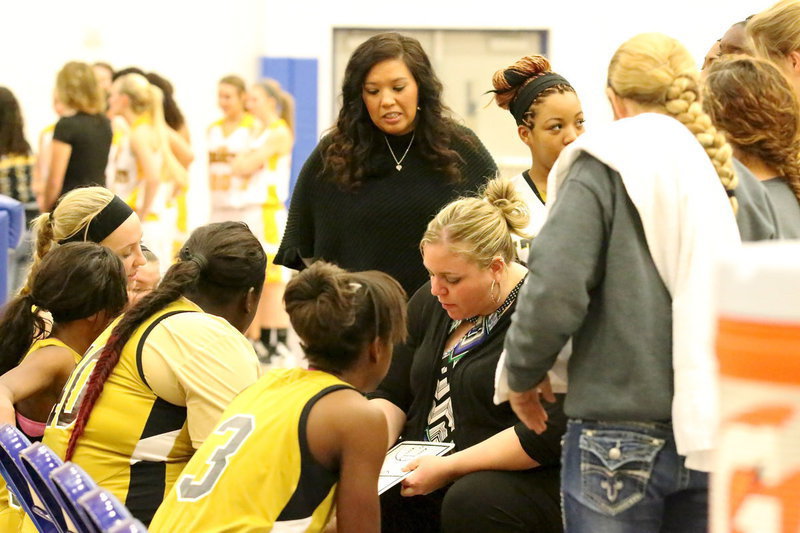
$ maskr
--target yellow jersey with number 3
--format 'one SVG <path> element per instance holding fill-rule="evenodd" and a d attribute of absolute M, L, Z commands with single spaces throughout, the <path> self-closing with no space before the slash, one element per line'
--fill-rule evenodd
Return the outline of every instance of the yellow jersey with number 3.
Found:
<path fill-rule="evenodd" d="M 320 532 L 325 526 L 333 510 L 337 476 L 318 463 L 309 451 L 306 433 L 307 420 L 310 410 L 317 400 L 333 391 L 353 387 L 325 372 L 295 368 L 273 370 L 239 395 L 224 412 L 220 423 L 188 464 L 156 514 L 149 528 L 149 532 L 243 532 L 247 531 L 296 532 Z"/>

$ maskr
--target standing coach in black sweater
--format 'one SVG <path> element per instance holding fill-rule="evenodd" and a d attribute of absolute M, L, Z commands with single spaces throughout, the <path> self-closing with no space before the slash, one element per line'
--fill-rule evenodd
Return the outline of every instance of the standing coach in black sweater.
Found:
<path fill-rule="evenodd" d="M 348 62 L 342 89 L 343 105 L 335 125 L 314 150 L 301 171 L 292 198 L 287 226 L 275 263 L 298 270 L 318 259 L 325 259 L 349 270 L 379 270 L 396 277 L 408 294 L 413 294 L 428 278 L 419 260 L 419 241 L 428 223 L 442 207 L 457 197 L 476 192 L 497 170 L 493 159 L 472 131 L 453 122 L 441 100 L 442 85 L 433 71 L 428 57 L 417 40 L 397 33 L 383 33 L 371 37 L 357 48 Z"/>

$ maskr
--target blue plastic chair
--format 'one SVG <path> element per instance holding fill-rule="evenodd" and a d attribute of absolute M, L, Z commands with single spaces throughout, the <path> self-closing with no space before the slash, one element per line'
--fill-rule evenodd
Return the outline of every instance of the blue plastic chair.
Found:
<path fill-rule="evenodd" d="M 20 453 L 22 467 L 22 473 L 28 481 L 29 485 L 37 494 L 41 503 L 51 519 L 63 533 L 69 532 L 63 511 L 58 500 L 55 495 L 56 489 L 49 476 L 53 470 L 63 465 L 61 458 L 52 450 L 40 442 L 35 442 Z"/>
<path fill-rule="evenodd" d="M 147 533 L 147 528 L 139 521 L 135 519 L 131 519 L 120 523 L 114 526 L 108 533 Z"/>
<path fill-rule="evenodd" d="M 85 494 L 78 500 L 78 504 L 100 532 L 106 533 L 121 522 L 133 520 L 133 517 L 126 507 L 111 493 L 101 488 L 97 488 Z"/>
<path fill-rule="evenodd" d="M 30 447 L 31 443 L 24 434 L 15 427 L 4 423 L 0 428 L 0 473 L 6 482 L 9 489 L 16 497 L 26 513 L 31 519 L 39 532 L 44 533 L 62 533 L 62 530 L 54 522 L 47 511 L 36 503 L 27 480 L 23 473 L 23 467 L 20 456 L 23 450 Z"/>
<path fill-rule="evenodd" d="M 50 477 L 55 489 L 54 494 L 65 514 L 79 532 L 97 533 L 99 530 L 78 505 L 80 497 L 96 489 L 97 485 L 85 471 L 77 465 L 71 462 L 67 462 L 51 472 Z"/>

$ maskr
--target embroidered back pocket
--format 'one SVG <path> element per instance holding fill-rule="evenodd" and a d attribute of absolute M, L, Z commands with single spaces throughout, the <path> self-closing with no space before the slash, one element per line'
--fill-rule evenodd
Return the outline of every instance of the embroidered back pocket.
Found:
<path fill-rule="evenodd" d="M 581 451 L 581 487 L 584 503 L 600 513 L 613 516 L 628 509 L 644 498 L 656 456 L 665 444 L 665 440 L 632 431 L 608 429 L 584 429 L 581 433 L 579 443 Z"/>

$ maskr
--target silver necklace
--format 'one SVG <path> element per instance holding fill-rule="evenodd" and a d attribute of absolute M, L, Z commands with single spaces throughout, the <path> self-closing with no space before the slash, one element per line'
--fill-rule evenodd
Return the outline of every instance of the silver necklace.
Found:
<path fill-rule="evenodd" d="M 400 159 L 397 158 L 388 140 L 388 137 L 384 134 L 385 141 L 396 164 L 396 170 L 399 171 L 402 169 L 402 162 L 406 157 L 413 143 L 415 132 L 413 132 L 411 139 L 405 151 Z"/>

